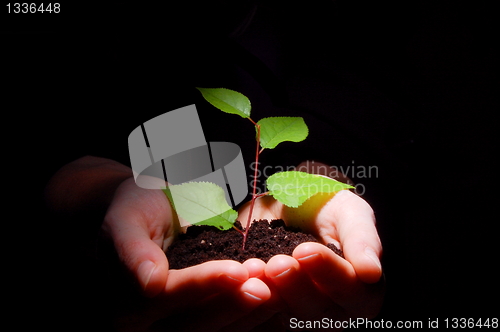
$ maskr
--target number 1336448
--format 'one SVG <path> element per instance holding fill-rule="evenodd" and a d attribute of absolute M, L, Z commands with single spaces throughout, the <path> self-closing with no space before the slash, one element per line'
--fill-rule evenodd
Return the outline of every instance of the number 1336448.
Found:
<path fill-rule="evenodd" d="M 499 319 L 497 318 L 478 319 L 470 318 L 446 318 L 444 320 L 446 328 L 492 328 L 497 329 L 499 325 Z"/>
<path fill-rule="evenodd" d="M 10 3 L 6 4 L 9 14 L 21 14 L 50 13 L 60 13 L 61 9 L 60 3 Z"/>

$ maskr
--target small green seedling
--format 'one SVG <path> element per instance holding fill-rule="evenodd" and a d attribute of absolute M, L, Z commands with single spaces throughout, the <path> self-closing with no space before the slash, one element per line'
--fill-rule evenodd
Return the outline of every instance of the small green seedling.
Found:
<path fill-rule="evenodd" d="M 255 182 L 252 188 L 252 195 L 248 217 L 243 231 L 237 229 L 234 225 L 238 215 L 227 203 L 223 189 L 215 184 L 207 182 L 191 182 L 170 186 L 164 191 L 174 206 L 172 196 L 176 197 L 174 208 L 179 216 L 189 222 L 195 220 L 192 224 L 215 226 L 224 231 L 233 227 L 243 235 L 243 249 L 244 249 L 251 223 L 255 200 L 259 197 L 266 195 L 270 195 L 288 207 L 297 208 L 308 199 L 318 193 L 332 193 L 353 187 L 330 178 L 298 171 L 287 171 L 273 174 L 266 181 L 267 192 L 258 194 Z M 259 155 L 266 149 L 273 149 L 280 143 L 286 141 L 299 142 L 304 140 L 308 135 L 308 129 L 302 117 L 268 117 L 256 122 L 250 118 L 251 104 L 248 98 L 239 92 L 223 88 L 197 88 L 206 100 L 215 107 L 224 112 L 238 115 L 250 121 L 256 129 L 256 143 L 254 179 L 258 176 Z"/>

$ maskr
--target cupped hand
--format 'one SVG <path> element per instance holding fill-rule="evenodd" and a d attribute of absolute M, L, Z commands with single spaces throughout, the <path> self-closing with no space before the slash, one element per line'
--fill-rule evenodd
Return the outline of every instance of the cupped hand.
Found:
<path fill-rule="evenodd" d="M 119 258 L 135 279 L 148 299 L 143 301 L 117 320 L 116 327 L 121 331 L 158 331 L 167 329 L 171 331 L 216 331 L 236 325 L 243 331 L 265 322 L 276 313 L 272 310 L 260 308 L 258 316 L 254 311 L 272 297 L 266 283 L 255 277 L 264 274 L 264 266 L 250 262 L 243 264 L 233 261 L 213 261 L 184 269 L 170 270 L 164 251 L 173 240 L 176 232 L 175 214 L 163 192 L 159 190 L 139 188 L 131 177 L 119 186 L 108 210 L 103 225 L 104 233 L 111 238 Z"/>
<path fill-rule="evenodd" d="M 384 285 L 380 260 L 382 246 L 375 225 L 373 210 L 366 201 L 349 191 L 344 190 L 335 194 L 318 194 L 298 208 L 289 208 L 268 196 L 257 199 L 253 214 L 253 219 L 283 219 L 286 223 L 301 227 L 305 231 L 313 234 L 324 244 L 334 243 L 344 251 L 345 259 L 337 255 L 322 244 L 310 242 L 299 245 L 293 252 L 293 256 L 277 255 L 266 264 L 264 280 L 273 292 L 277 293 L 287 306 L 286 319 L 294 318 L 306 320 L 327 318 L 336 321 L 363 317 L 370 318 L 375 316 L 381 308 L 384 291 Z M 249 206 L 245 205 L 240 211 L 240 220 L 246 220 Z"/>

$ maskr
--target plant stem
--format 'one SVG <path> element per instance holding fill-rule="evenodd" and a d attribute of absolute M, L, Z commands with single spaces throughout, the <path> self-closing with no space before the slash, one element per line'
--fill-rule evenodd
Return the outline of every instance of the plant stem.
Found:
<path fill-rule="evenodd" d="M 256 195 L 256 199 L 267 195 L 269 194 L 269 191 Z"/>
<path fill-rule="evenodd" d="M 233 228 L 237 231 L 244 236 L 245 236 L 245 232 L 239 229 L 235 226 L 233 224 Z"/>
<path fill-rule="evenodd" d="M 245 229 L 243 236 L 243 241 L 242 250 L 245 251 L 245 246 L 249 231 L 252 218 L 255 201 L 257 197 L 256 190 L 256 181 L 258 174 L 259 156 L 262 151 L 263 150 L 259 150 L 260 146 L 260 125 L 256 123 L 250 118 L 249 119 L 254 125 L 256 129 L 257 134 L 256 135 L 256 149 L 255 160 L 254 179 L 252 187 L 252 197 L 248 217 Z"/>

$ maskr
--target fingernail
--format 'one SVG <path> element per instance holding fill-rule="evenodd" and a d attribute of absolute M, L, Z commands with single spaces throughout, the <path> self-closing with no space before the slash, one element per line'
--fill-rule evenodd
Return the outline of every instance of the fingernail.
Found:
<path fill-rule="evenodd" d="M 151 277 L 156 267 L 156 264 L 155 264 L 151 261 L 148 260 L 141 263 L 138 268 L 138 278 L 144 291 L 145 290 L 149 283 Z"/>
<path fill-rule="evenodd" d="M 262 299 L 261 298 L 254 295 L 248 292 L 245 292 L 243 293 L 253 299 L 260 301 L 262 301 Z"/>
<path fill-rule="evenodd" d="M 296 259 L 299 261 L 305 261 L 311 258 L 319 256 L 319 254 L 318 253 L 314 253 L 316 254 L 312 254 L 301 258 Z"/>
<path fill-rule="evenodd" d="M 224 274 L 222 274 L 221 277 L 226 278 L 232 281 L 234 281 L 238 283 L 243 283 L 244 281 L 228 275 Z"/>
<path fill-rule="evenodd" d="M 273 278 L 277 278 L 285 275 L 292 270 L 292 268 L 288 268 L 290 269 L 287 269 L 280 273 L 274 276 Z"/>
<path fill-rule="evenodd" d="M 377 266 L 380 271 L 382 270 L 382 267 L 379 259 L 376 253 L 372 248 L 368 247 L 366 247 L 364 251 L 366 256 L 370 258 Z"/>

